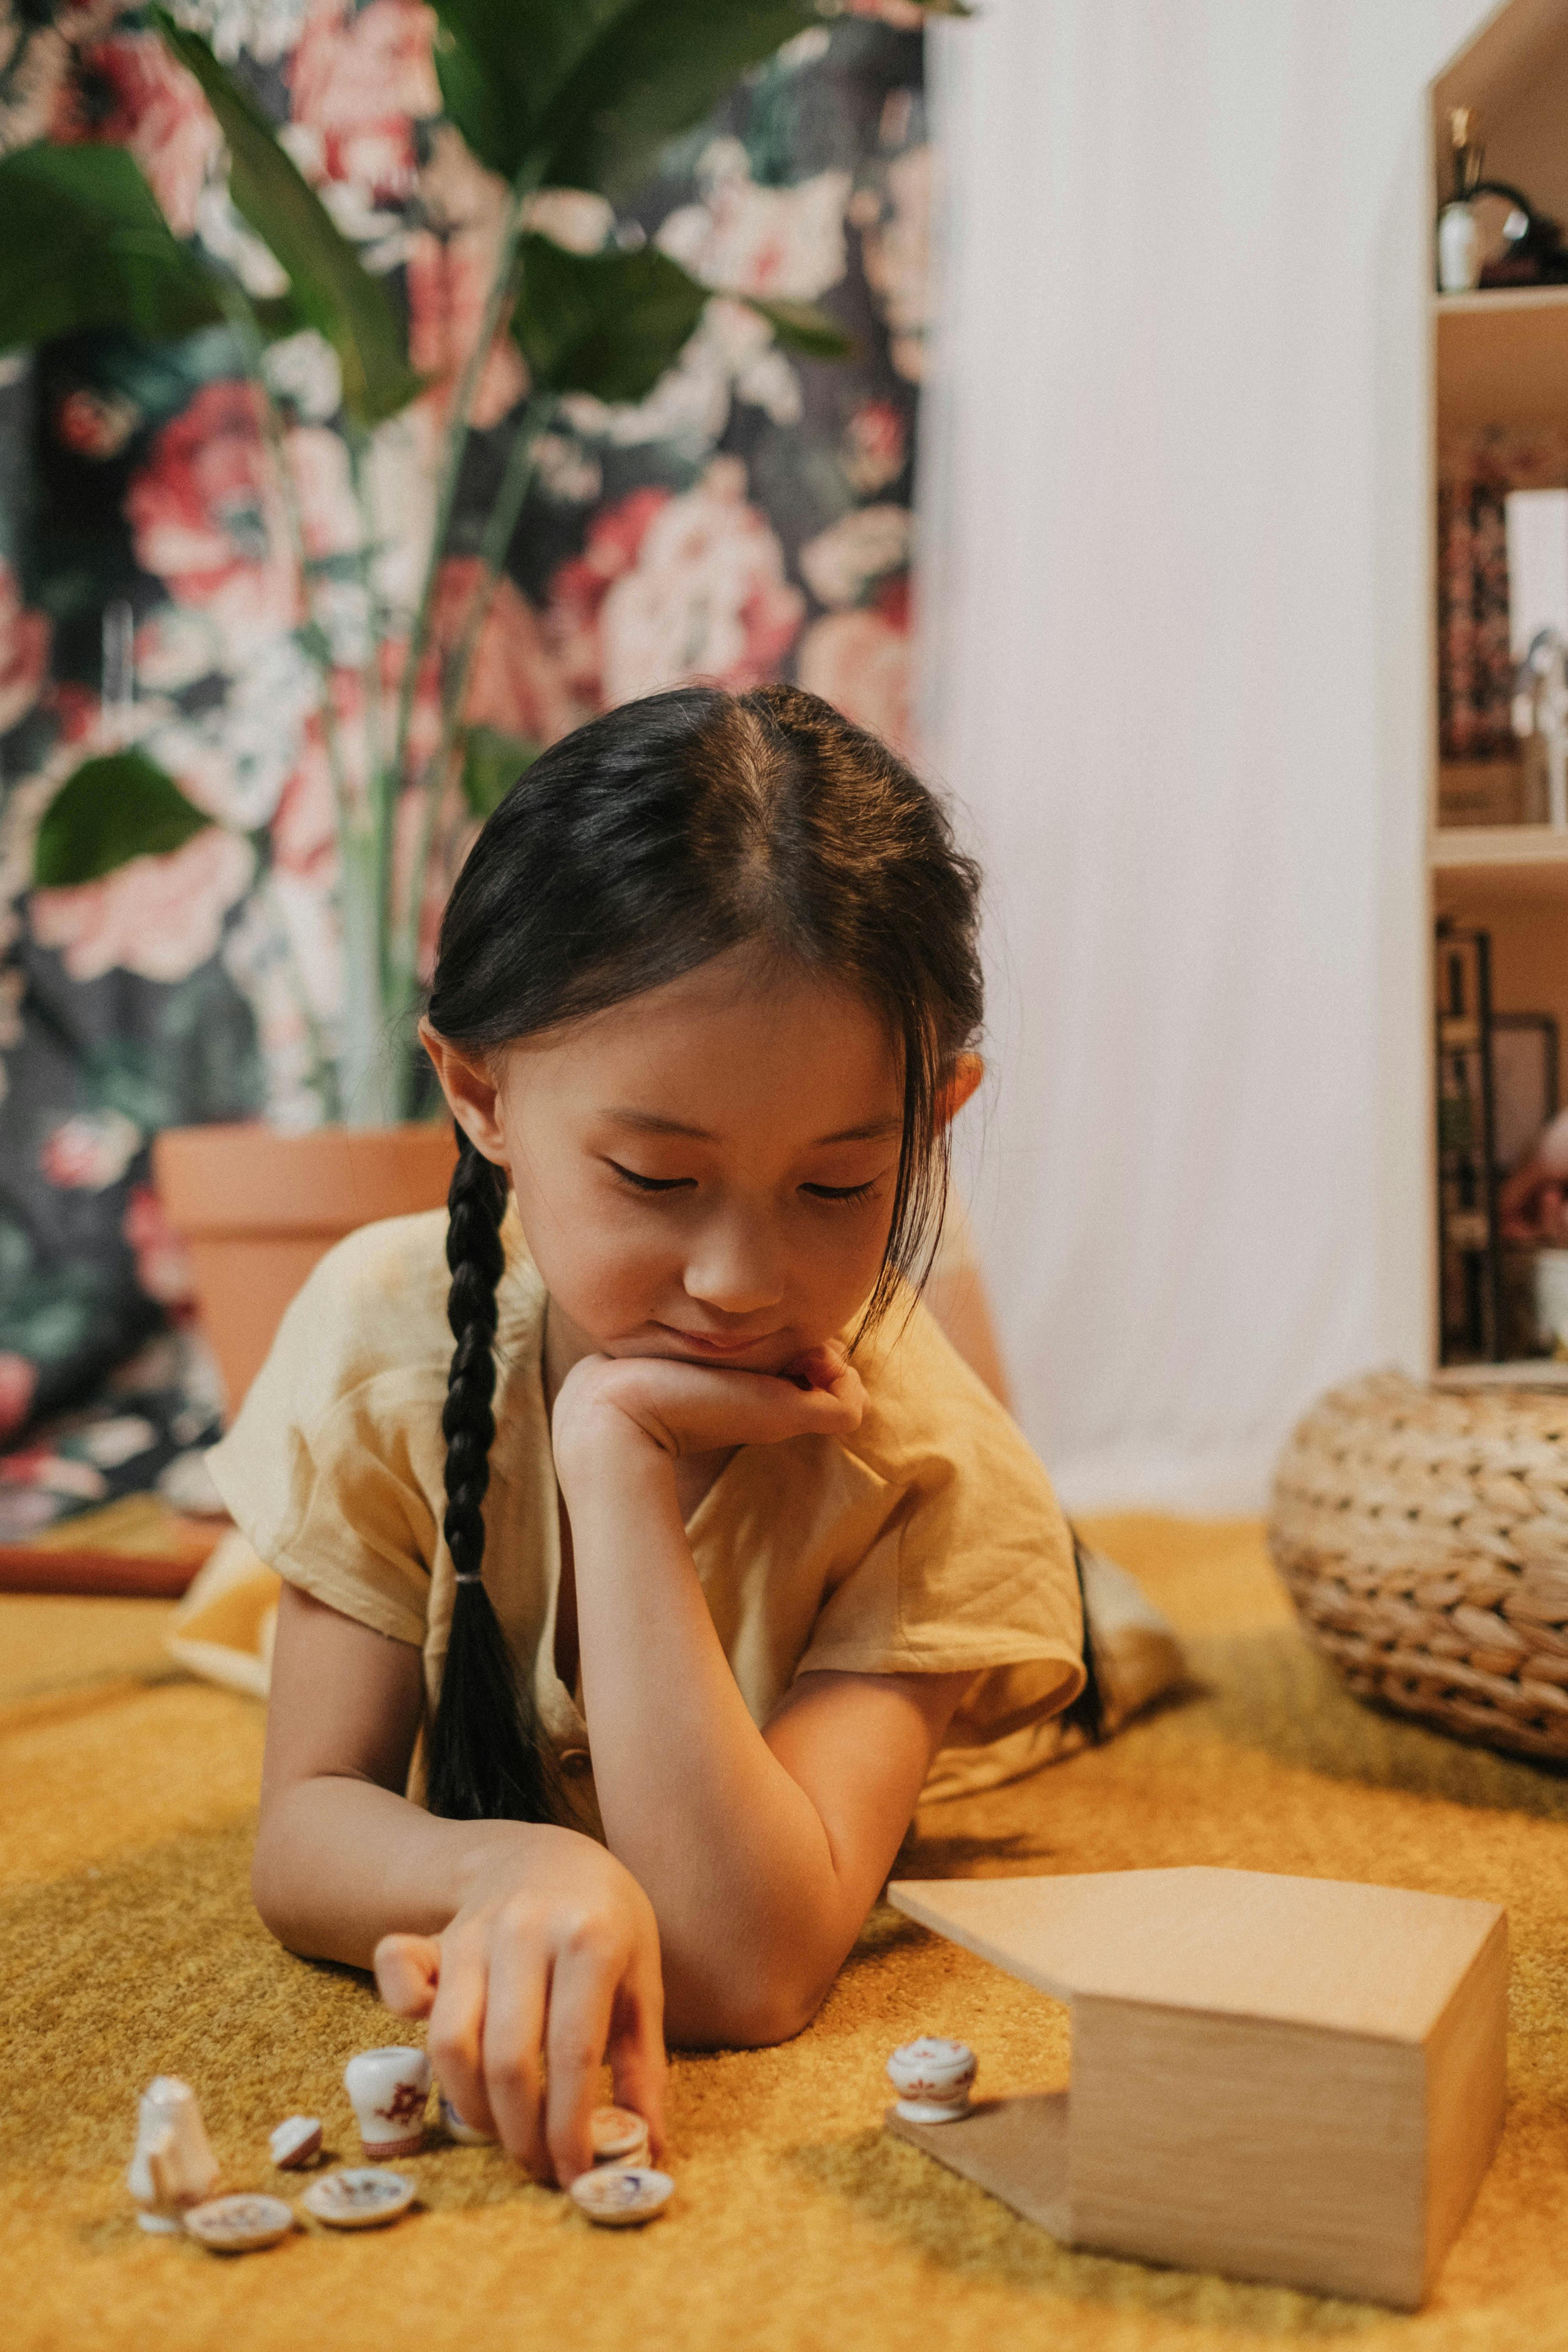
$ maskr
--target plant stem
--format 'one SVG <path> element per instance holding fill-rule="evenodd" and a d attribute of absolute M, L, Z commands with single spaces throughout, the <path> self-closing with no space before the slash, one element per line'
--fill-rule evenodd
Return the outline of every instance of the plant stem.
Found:
<path fill-rule="evenodd" d="M 273 461 L 304 610 L 306 647 L 321 680 L 320 716 L 334 799 L 340 850 L 340 908 L 343 945 L 342 1011 L 335 1073 L 337 1107 L 351 1125 L 380 1125 L 388 1115 L 388 1082 L 379 1051 L 385 915 L 384 901 L 377 887 L 380 866 L 375 829 L 368 808 L 356 808 L 350 790 L 335 704 L 331 640 L 320 621 L 298 490 L 289 459 L 282 421 L 265 378 L 263 338 L 244 289 L 230 281 L 220 297 L 240 344 L 261 404 L 263 431 Z"/>
<path fill-rule="evenodd" d="M 534 453 L 552 404 L 546 396 L 527 399 L 511 443 L 500 488 L 488 519 L 479 553 L 481 572 L 443 688 L 441 736 L 416 786 L 425 796 L 408 897 L 395 938 L 390 1008 L 400 1027 L 412 1007 L 417 986 L 418 934 L 425 880 L 437 816 L 458 734 L 472 663 L 496 593 L 533 474 Z"/>

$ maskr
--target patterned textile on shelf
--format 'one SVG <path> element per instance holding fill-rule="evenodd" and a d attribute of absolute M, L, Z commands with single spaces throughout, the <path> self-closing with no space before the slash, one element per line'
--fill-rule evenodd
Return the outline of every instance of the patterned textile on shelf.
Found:
<path fill-rule="evenodd" d="M 1439 447 L 1437 575 L 1439 724 L 1441 755 L 1447 760 L 1494 758 L 1516 749 L 1510 721 L 1514 674 L 1510 654 L 1505 499 L 1509 490 L 1568 487 L 1568 433 L 1548 428 L 1488 428 L 1442 437 Z"/>
<path fill-rule="evenodd" d="M 262 1115 L 296 1129 L 329 1115 L 320 1048 L 340 1013 L 331 801 L 314 670 L 300 643 L 293 567 L 257 399 L 225 330 L 164 346 L 88 334 L 0 366 L 0 1439 L 80 1400 L 189 1301 L 186 1272 L 149 1186 L 149 1139 L 163 1126 Z M 665 156 L 658 177 L 616 219 L 597 196 L 548 195 L 552 232 L 573 245 L 650 236 L 713 286 L 824 303 L 857 339 L 848 364 L 811 363 L 780 351 L 758 314 L 717 298 L 678 363 L 638 405 L 563 401 L 472 670 L 468 718 L 542 745 L 604 707 L 690 675 L 743 687 L 794 675 L 896 742 L 909 737 L 910 479 L 924 325 L 929 173 L 918 14 L 902 0 L 855 0 L 831 23 L 801 37 Z M 436 438 L 473 341 L 505 193 L 439 114 L 428 11 L 414 0 L 194 0 L 219 50 L 274 119 L 339 224 L 405 306 L 426 395 L 374 435 L 366 474 L 375 528 L 373 598 L 365 598 L 335 360 L 312 334 L 276 346 L 268 362 L 335 655 L 334 701 L 344 739 L 364 744 L 359 648 L 378 645 L 384 688 L 396 688 L 433 512 Z M 44 136 L 117 141 L 137 154 L 172 225 L 262 287 L 268 258 L 228 204 L 217 133 L 195 85 L 132 13 L 41 0 L 0 34 L 0 149 Z M 105 741 L 100 696 L 105 611 L 124 604 L 133 616 L 138 740 L 222 825 L 76 888 L 30 887 L 38 820 L 65 776 Z M 506 339 L 488 355 L 435 615 L 439 643 L 457 635 L 523 370 Z M 438 845 L 449 874 L 472 835 L 457 793 Z M 416 735 L 434 711 L 435 663 L 416 684 Z M 427 956 L 445 885 L 438 875 L 425 908 Z"/>

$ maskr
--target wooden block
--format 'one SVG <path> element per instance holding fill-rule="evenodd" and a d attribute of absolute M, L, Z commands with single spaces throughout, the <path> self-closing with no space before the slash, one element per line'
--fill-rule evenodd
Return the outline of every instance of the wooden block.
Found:
<path fill-rule="evenodd" d="M 1495 1906 L 1395 1889 L 1221 1870 L 1193 1869 L 1048 1878 L 895 1883 L 889 1898 L 909 1915 L 1070 2005 L 1074 2033 L 1064 2201 L 1043 2101 L 997 2101 L 972 2122 L 899 2130 L 1073 2244 L 1415 2307 L 1427 2293 L 1496 2147 L 1502 2118 L 1508 1948 L 1505 1916 Z"/>

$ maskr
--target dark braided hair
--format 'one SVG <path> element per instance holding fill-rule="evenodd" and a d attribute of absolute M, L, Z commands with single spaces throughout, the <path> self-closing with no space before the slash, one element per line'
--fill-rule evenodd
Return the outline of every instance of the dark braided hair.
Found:
<path fill-rule="evenodd" d="M 900 1052 L 903 1080 L 902 1133 L 888 1242 L 860 1334 L 884 1317 L 903 1282 L 923 1283 L 939 1242 L 949 1168 L 942 1088 L 982 1024 L 983 991 L 977 950 L 978 868 L 958 849 L 942 805 L 885 744 L 802 688 L 773 684 L 741 696 L 693 686 L 621 706 L 566 736 L 533 762 L 486 822 L 455 884 L 442 924 L 427 1017 L 445 1039 L 475 1055 L 606 1009 L 677 978 L 746 942 L 854 988 L 882 1018 Z M 552 1780 L 529 1686 L 521 1682 L 481 1578 L 489 1451 L 493 1438 L 494 1339 L 507 1180 L 463 1136 L 449 1195 L 450 1323 L 456 1343 L 443 1425 L 447 1443 L 444 1531 L 458 1574 L 451 1632 L 427 1756 L 427 1801 L 433 1811 L 457 1818 L 553 1819 Z"/>

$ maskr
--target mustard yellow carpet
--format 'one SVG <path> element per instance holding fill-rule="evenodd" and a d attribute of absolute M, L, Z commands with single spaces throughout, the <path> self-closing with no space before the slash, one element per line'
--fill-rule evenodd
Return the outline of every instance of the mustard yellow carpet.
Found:
<path fill-rule="evenodd" d="M 289 2347 L 436 2352 L 436 2347 L 788 2352 L 913 2346 L 921 2352 L 1235 2352 L 1295 2336 L 1352 2339 L 1368 2352 L 1542 2352 L 1568 2346 L 1568 1780 L 1373 1716 L 1349 1699 L 1301 1644 L 1251 1526 L 1101 1521 L 1090 1537 L 1133 1569 L 1188 1635 L 1203 1689 L 1105 1747 L 984 1800 L 929 1810 L 905 1866 L 911 1874 L 1093 1870 L 1197 1862 L 1364 1879 L 1492 1898 L 1508 1906 L 1514 1941 L 1509 2118 L 1503 2147 L 1428 2309 L 1415 2316 L 1071 2253 L 879 2128 L 886 2051 L 922 2027 L 957 2032 L 977 2044 L 988 2088 L 1061 2081 L 1068 2059 L 1064 2014 L 1040 1997 L 879 1909 L 815 2026 L 776 2051 L 678 2060 L 672 2079 L 677 2203 L 646 2233 L 600 2233 L 490 2150 L 439 2149 L 415 2161 L 424 2208 L 388 2233 L 300 2233 L 276 2251 L 232 2260 L 139 2233 L 121 2187 L 138 2087 L 161 2069 L 195 2083 L 229 2186 L 286 2187 L 266 2160 L 266 2130 L 291 2110 L 321 2113 L 332 2147 L 353 2157 L 342 2063 L 384 2032 L 374 1994 L 353 1975 L 301 1965 L 273 1946 L 250 1912 L 245 1880 L 263 1722 L 251 1703 L 166 1675 L 158 1643 L 167 1612 L 161 1603 L 0 1601 L 0 2318 L 5 2347 Z"/>

